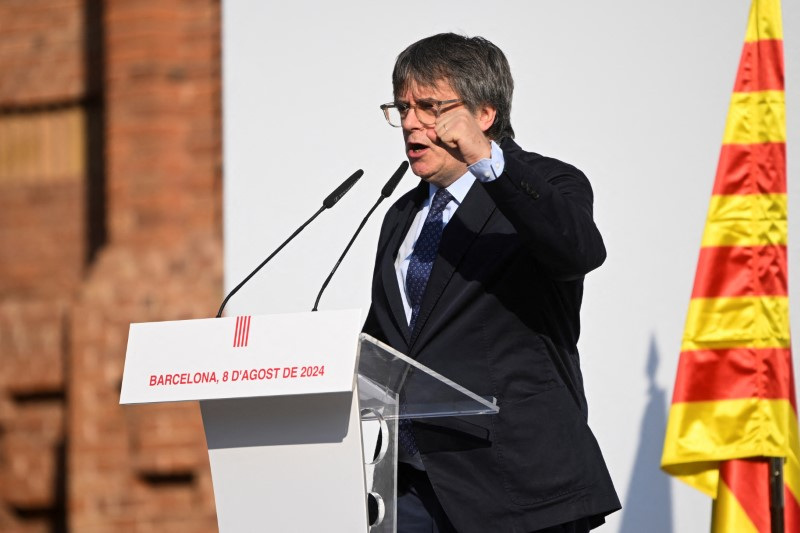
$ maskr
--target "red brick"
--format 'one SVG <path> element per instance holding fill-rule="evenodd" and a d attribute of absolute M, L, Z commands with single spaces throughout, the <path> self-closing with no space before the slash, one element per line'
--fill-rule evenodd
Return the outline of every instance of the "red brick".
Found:
<path fill-rule="evenodd" d="M 0 34 L 4 36 L 0 41 L 0 72 L 5 73 L 0 79 L 0 105 L 26 105 L 77 99 L 84 93 L 83 18 L 83 2 L 79 0 L 67 1 L 43 0 L 10 0 L 0 3 Z"/>
<path fill-rule="evenodd" d="M 67 521 L 72 531 L 216 531 L 213 496 L 200 418 L 195 405 L 121 407 L 118 398 L 129 322 L 209 317 L 219 304 L 222 281 L 219 1 L 106 0 L 103 4 L 105 136 L 104 158 L 106 241 L 92 264 L 86 264 L 88 237 L 85 168 L 75 173 L 54 172 L 48 160 L 33 153 L 18 176 L 2 172 L 4 141 L 0 127 L 0 467 L 0 530 L 7 532 L 53 531 L 58 520 Z M 85 57 L 99 43 L 84 43 L 84 0 L 8 0 L 0 3 L 0 109 L 35 105 L 44 118 L 55 116 L 48 105 L 80 101 L 86 96 Z M 67 440 L 67 502 L 55 502 L 60 445 Z M 46 511 L 33 519 L 14 513 L 13 508 Z M 172 476 L 186 476 L 187 483 L 157 483 Z M 19 116 L 32 117 L 24 108 Z"/>

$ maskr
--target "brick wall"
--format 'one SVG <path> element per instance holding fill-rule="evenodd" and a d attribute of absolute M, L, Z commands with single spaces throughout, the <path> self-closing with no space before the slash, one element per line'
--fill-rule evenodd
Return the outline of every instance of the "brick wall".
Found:
<path fill-rule="evenodd" d="M 218 303 L 221 280 L 221 245 L 203 233 L 170 248 L 113 247 L 102 252 L 74 311 L 72 327 L 72 354 L 69 379 L 70 401 L 69 430 L 69 518 L 73 531 L 87 532 L 128 531 L 216 531 L 211 483 L 202 425 L 196 404 L 172 404 L 122 407 L 118 404 L 128 326 L 130 322 L 150 321 L 210 316 Z"/>
<path fill-rule="evenodd" d="M 67 301 L 63 299 L 5 299 L 0 302 L 0 503 L 0 531 L 9 532 L 58 531 L 58 525 L 64 526 L 65 488 L 64 480 L 65 468 L 65 338 Z"/>
<path fill-rule="evenodd" d="M 180 239 L 187 228 L 211 230 L 219 225 L 220 170 L 208 171 L 220 165 L 220 120 L 218 112 L 211 113 L 211 105 L 216 106 L 220 96 L 219 61 L 219 2 L 206 1 L 180 2 L 114 0 L 107 2 L 107 101 L 109 157 L 108 170 L 109 231 L 113 241 L 139 244 L 170 243 Z"/>
<path fill-rule="evenodd" d="M 129 322 L 177 319 L 211 316 L 220 298 L 221 278 L 220 210 L 219 4 L 211 1 L 164 2 L 160 0 L 110 0 L 105 3 L 104 24 L 105 41 L 106 171 L 109 243 L 93 267 L 73 313 L 69 386 L 69 523 L 74 531 L 214 531 L 216 526 L 207 457 L 198 409 L 193 405 L 122 407 L 117 406 Z"/>
<path fill-rule="evenodd" d="M 221 197 L 219 0 L 5 0 L 0 3 L 0 181 L 0 531 L 26 533 L 42 531 L 216 531 L 213 498 L 199 413 L 194 405 L 119 407 L 118 397 L 129 322 L 212 316 L 221 299 Z"/>
<path fill-rule="evenodd" d="M 5 106 L 18 106 L 36 104 L 51 104 L 78 100 L 86 94 L 85 57 L 84 35 L 85 31 L 84 0 L 4 0 L 0 5 L 0 70 L 0 102 Z"/>
<path fill-rule="evenodd" d="M 0 244 L 0 297 L 69 295 L 79 284 L 84 272 L 85 260 L 85 146 L 85 123 L 83 110 L 76 105 L 49 111 L 15 112 L 0 115 Z"/>
<path fill-rule="evenodd" d="M 85 192 L 86 188 L 85 113 L 80 103 L 86 92 L 83 49 L 85 28 L 81 1 L 9 0 L 0 3 L 0 118 L 0 532 L 64 531 L 66 527 L 66 380 L 68 329 L 71 301 L 85 273 Z"/>

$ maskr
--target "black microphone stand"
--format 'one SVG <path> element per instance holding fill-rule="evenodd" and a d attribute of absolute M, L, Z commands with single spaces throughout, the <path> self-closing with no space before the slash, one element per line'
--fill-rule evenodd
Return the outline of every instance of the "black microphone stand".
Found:
<path fill-rule="evenodd" d="M 334 206 L 350 189 L 359 180 L 363 174 L 363 170 L 359 169 L 350 176 L 329 195 L 325 199 L 321 208 L 292 234 L 273 252 L 246 277 L 225 297 L 217 313 L 216 318 L 220 318 L 225 307 L 230 298 L 235 294 L 257 273 L 279 252 L 319 215 L 325 210 Z"/>

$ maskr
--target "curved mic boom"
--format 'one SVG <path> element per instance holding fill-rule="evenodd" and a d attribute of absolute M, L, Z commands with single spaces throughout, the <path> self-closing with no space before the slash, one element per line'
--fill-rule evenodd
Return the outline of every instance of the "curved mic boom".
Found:
<path fill-rule="evenodd" d="M 363 175 L 363 170 L 359 169 L 349 177 L 324 199 L 322 207 L 311 217 L 304 223 L 287 239 L 260 264 L 232 290 L 228 294 L 223 301 L 215 317 L 220 318 L 225 306 L 231 297 L 235 294 L 262 268 L 324 210 L 333 207 L 353 186 Z"/>
<path fill-rule="evenodd" d="M 407 161 L 403 161 L 394 173 L 383 187 L 379 198 L 366 215 L 361 222 L 352 238 L 348 243 L 332 270 L 324 282 L 318 294 L 312 311 L 317 311 L 319 301 L 323 292 L 329 283 L 350 248 L 369 218 L 378 206 L 383 200 L 391 195 L 410 165 Z"/>

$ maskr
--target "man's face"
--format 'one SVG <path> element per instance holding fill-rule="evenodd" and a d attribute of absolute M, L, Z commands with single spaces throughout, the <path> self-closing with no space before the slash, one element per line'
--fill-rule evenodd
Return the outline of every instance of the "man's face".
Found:
<path fill-rule="evenodd" d="M 413 173 L 422 179 L 439 187 L 447 187 L 463 175 L 467 170 L 467 164 L 457 156 L 457 152 L 445 147 L 438 137 L 433 126 L 426 126 L 419 122 L 414 110 L 410 110 L 402 122 L 402 128 L 405 144 L 406 153 Z M 418 100 L 432 100 L 439 101 L 450 100 L 459 98 L 448 82 L 441 81 L 434 87 L 422 87 L 413 82 L 409 83 L 405 92 L 396 96 L 396 101 L 415 105 Z M 442 118 L 449 111 L 464 106 L 457 104 L 450 106 L 444 106 L 441 113 Z"/>

